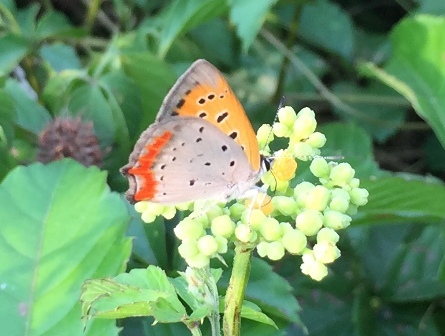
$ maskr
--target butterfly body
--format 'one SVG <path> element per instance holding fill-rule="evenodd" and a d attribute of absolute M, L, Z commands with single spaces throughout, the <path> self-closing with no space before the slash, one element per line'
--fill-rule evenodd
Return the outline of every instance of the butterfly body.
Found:
<path fill-rule="evenodd" d="M 142 134 L 130 156 L 129 163 L 120 170 L 128 178 L 130 186 L 126 197 L 132 202 L 147 200 L 163 204 L 174 204 L 203 199 L 226 200 L 240 196 L 255 185 L 262 173 L 258 144 L 252 127 L 241 105 L 224 78 L 216 68 L 205 60 L 197 60 L 178 80 L 164 100 L 155 122 Z"/>

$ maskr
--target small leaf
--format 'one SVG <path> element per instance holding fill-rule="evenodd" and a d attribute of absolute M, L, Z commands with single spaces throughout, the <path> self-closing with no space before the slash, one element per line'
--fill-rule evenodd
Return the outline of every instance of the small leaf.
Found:
<path fill-rule="evenodd" d="M 276 4 L 277 0 L 266 0 L 262 1 L 252 0 L 229 0 L 230 10 L 230 19 L 236 25 L 237 33 L 241 40 L 243 51 L 246 52 L 252 44 L 265 20 L 266 16 L 274 4 Z"/>
<path fill-rule="evenodd" d="M 247 301 L 243 301 L 243 304 L 241 310 L 241 317 L 255 321 L 273 326 L 277 329 L 278 329 L 278 327 L 273 320 L 266 315 L 267 314 L 262 313 L 260 308 L 258 306 L 251 302 Z"/>
<path fill-rule="evenodd" d="M 83 315 L 91 317 L 92 316 L 104 318 L 121 318 L 133 316 L 153 316 L 157 321 L 166 323 L 179 322 L 183 320 L 186 315 L 186 311 L 182 304 L 178 299 L 174 288 L 165 274 L 165 272 L 158 267 L 150 265 L 147 269 L 134 269 L 128 273 L 119 274 L 115 279 L 104 279 L 90 280 L 85 283 L 82 290 L 81 298 Z"/>

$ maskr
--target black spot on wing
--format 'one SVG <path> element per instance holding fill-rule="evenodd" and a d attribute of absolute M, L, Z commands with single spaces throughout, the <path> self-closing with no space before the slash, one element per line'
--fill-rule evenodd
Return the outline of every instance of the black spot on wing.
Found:
<path fill-rule="evenodd" d="M 230 114 L 226 111 L 222 113 L 217 117 L 217 122 L 220 123 L 224 121 L 228 116 Z"/>

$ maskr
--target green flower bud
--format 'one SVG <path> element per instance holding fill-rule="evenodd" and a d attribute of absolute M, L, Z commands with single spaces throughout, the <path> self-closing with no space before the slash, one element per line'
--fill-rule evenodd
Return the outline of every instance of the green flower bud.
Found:
<path fill-rule="evenodd" d="M 341 163 L 331 169 L 330 178 L 334 184 L 342 187 L 349 183 L 354 176 L 355 172 L 355 170 L 347 163 Z"/>
<path fill-rule="evenodd" d="M 305 205 L 306 209 L 310 209 L 319 211 L 323 211 L 327 206 L 330 197 L 330 193 L 328 189 L 322 186 L 316 186 L 308 192 L 306 199 Z"/>
<path fill-rule="evenodd" d="M 314 255 L 316 260 L 323 263 L 324 264 L 331 263 L 341 256 L 341 254 L 339 249 L 332 242 L 326 241 L 322 241 L 322 242 L 315 244 L 313 248 Z"/>
<path fill-rule="evenodd" d="M 276 184 L 276 179 L 274 175 L 273 175 L 271 171 L 269 171 L 262 175 L 261 180 L 264 184 L 271 186 L 275 186 Z"/>
<path fill-rule="evenodd" d="M 312 236 L 316 234 L 321 228 L 323 224 L 323 215 L 319 211 L 313 210 L 305 210 L 297 215 L 295 222 L 296 222 L 296 227 L 303 233 L 307 236 Z"/>
<path fill-rule="evenodd" d="M 316 260 L 312 252 L 310 253 L 306 253 L 302 255 L 303 262 L 300 267 L 303 274 L 309 275 L 313 280 L 319 281 L 323 279 L 328 274 L 328 270 L 326 266 L 322 263 Z"/>
<path fill-rule="evenodd" d="M 258 244 L 256 248 L 259 255 L 259 256 L 263 258 L 267 256 L 269 247 L 269 243 L 263 241 Z"/>
<path fill-rule="evenodd" d="M 193 219 L 195 222 L 200 224 L 204 229 L 209 227 L 210 226 L 210 222 L 208 218 L 205 213 L 201 210 L 195 210 L 187 217 Z"/>
<path fill-rule="evenodd" d="M 270 260 L 274 260 L 274 261 L 282 259 L 285 253 L 285 250 L 282 243 L 278 241 L 274 241 L 269 243 L 267 256 Z"/>
<path fill-rule="evenodd" d="M 177 210 L 176 207 L 172 206 L 166 206 L 161 214 L 163 217 L 169 220 L 173 218 L 175 215 Z"/>
<path fill-rule="evenodd" d="M 326 142 L 326 136 L 322 133 L 318 132 L 314 132 L 314 133 L 310 135 L 306 142 L 312 146 L 314 148 L 320 148 L 324 146 Z"/>
<path fill-rule="evenodd" d="M 228 241 L 225 237 L 219 236 L 215 236 L 215 239 L 218 245 L 217 253 L 222 254 L 226 253 L 228 249 Z"/>
<path fill-rule="evenodd" d="M 293 125 L 293 134 L 297 134 L 301 139 L 306 139 L 315 131 L 317 124 L 315 117 L 313 117 L 307 114 L 303 114 L 299 113 L 297 118 L 294 124 Z"/>
<path fill-rule="evenodd" d="M 246 224 L 250 225 L 250 227 L 254 230 L 259 230 L 263 224 L 263 222 L 267 220 L 267 216 L 264 214 L 262 210 L 258 209 L 251 209 L 253 210 L 246 209 L 243 214 L 241 221 Z"/>
<path fill-rule="evenodd" d="M 269 217 L 267 220 L 262 223 L 260 231 L 265 240 L 269 241 L 275 241 L 280 239 L 282 235 L 282 229 L 279 222 L 274 218 Z"/>
<path fill-rule="evenodd" d="M 230 212 L 230 215 L 235 221 L 240 220 L 242 215 L 246 208 L 244 204 L 239 203 L 235 203 L 229 208 Z"/>
<path fill-rule="evenodd" d="M 311 190 L 315 187 L 312 183 L 308 182 L 304 181 L 306 182 L 302 182 L 295 187 L 294 190 L 294 198 L 296 199 L 298 208 L 299 207 L 304 207 L 306 203 L 306 198 L 310 190 Z"/>
<path fill-rule="evenodd" d="M 150 223 L 154 222 L 157 216 L 152 213 L 148 211 L 144 211 L 141 215 L 141 220 L 146 223 Z"/>
<path fill-rule="evenodd" d="M 280 108 L 277 114 L 278 114 L 278 120 L 289 128 L 293 127 L 294 124 L 297 118 L 297 116 L 293 108 L 289 106 L 285 106 L 285 107 Z"/>
<path fill-rule="evenodd" d="M 284 236 L 287 232 L 295 230 L 290 223 L 286 222 L 280 222 L 281 230 Z"/>
<path fill-rule="evenodd" d="M 201 253 L 209 257 L 216 253 L 218 249 L 218 244 L 214 236 L 209 235 L 205 235 L 198 239 L 197 245 L 200 252 Z"/>
<path fill-rule="evenodd" d="M 329 178 L 330 168 L 327 162 L 324 158 L 320 157 L 315 157 L 312 161 L 310 165 L 310 170 L 314 176 L 321 178 Z"/>
<path fill-rule="evenodd" d="M 331 198 L 336 198 L 334 197 L 342 198 L 349 202 L 350 201 L 350 197 L 349 192 L 348 192 L 341 188 L 335 188 L 331 190 Z"/>
<path fill-rule="evenodd" d="M 296 229 L 294 229 L 286 231 L 282 238 L 281 242 L 286 250 L 290 253 L 293 254 L 298 254 L 302 252 L 306 247 L 307 243 L 307 239 L 306 237 L 300 230 Z"/>
<path fill-rule="evenodd" d="M 319 243 L 323 241 L 327 241 L 332 243 L 335 244 L 339 241 L 339 236 L 337 232 L 332 229 L 328 228 L 323 228 L 318 232 L 317 237 L 317 242 Z"/>
<path fill-rule="evenodd" d="M 272 199 L 273 204 L 276 210 L 277 210 L 282 214 L 286 216 L 288 216 L 295 213 L 298 209 L 297 203 L 294 198 L 285 196 L 274 196 Z"/>
<path fill-rule="evenodd" d="M 293 149 L 294 156 L 302 161 L 307 161 L 313 157 L 315 153 L 313 149 L 308 143 L 304 142 L 296 142 L 293 146 L 292 151 Z"/>
<path fill-rule="evenodd" d="M 286 193 L 289 187 L 290 182 L 287 180 L 277 180 L 276 182 L 275 191 L 279 193 Z"/>
<path fill-rule="evenodd" d="M 193 257 L 185 259 L 186 263 L 191 267 L 196 268 L 202 268 L 208 266 L 210 261 L 210 258 L 203 254 L 199 253 Z"/>
<path fill-rule="evenodd" d="M 362 188 L 353 188 L 350 193 L 351 199 L 351 203 L 352 203 L 358 206 L 362 206 L 366 204 L 368 201 L 369 192 L 366 189 Z"/>
<path fill-rule="evenodd" d="M 194 203 L 192 202 L 184 202 L 186 203 L 181 203 L 174 206 L 178 209 L 176 210 L 183 211 L 192 210 L 194 205 Z"/>
<path fill-rule="evenodd" d="M 274 123 L 272 127 L 274 135 L 281 138 L 282 137 L 289 137 L 291 134 L 291 129 L 284 124 L 280 123 Z"/>
<path fill-rule="evenodd" d="M 257 132 L 256 136 L 261 149 L 262 148 L 269 144 L 270 142 L 274 140 L 274 136 L 273 134 L 272 127 L 271 126 L 267 124 L 262 124 L 264 125 L 261 125 Z"/>
<path fill-rule="evenodd" d="M 158 203 L 147 202 L 147 207 L 145 211 L 148 211 L 157 216 L 161 215 L 165 208 L 165 206 L 164 205 L 156 204 Z"/>
<path fill-rule="evenodd" d="M 189 258 L 196 256 L 199 252 L 198 245 L 196 240 L 183 240 L 179 246 L 178 247 L 178 251 L 182 258 L 186 259 Z"/>
<path fill-rule="evenodd" d="M 323 218 L 323 223 L 325 227 L 330 228 L 335 230 L 339 230 L 347 227 L 350 225 L 351 217 L 340 212 L 333 210 L 327 210 L 325 211 L 324 212 Z"/>
<path fill-rule="evenodd" d="M 330 202 L 329 206 L 331 210 L 335 210 L 344 213 L 346 212 L 349 206 L 349 202 L 347 199 L 340 197 L 333 197 Z"/>
<path fill-rule="evenodd" d="M 254 231 L 246 224 L 241 224 L 243 223 L 239 224 L 238 224 L 235 229 L 235 235 L 238 240 L 245 243 L 250 242 L 254 237 Z"/>
<path fill-rule="evenodd" d="M 144 201 L 141 201 L 134 204 L 135 211 L 139 213 L 143 213 L 147 208 L 148 206 L 148 202 Z"/>
<path fill-rule="evenodd" d="M 230 217 L 231 216 L 225 215 L 221 215 L 212 219 L 211 226 L 211 231 L 214 235 L 218 236 L 222 236 L 226 238 L 227 238 L 231 237 L 234 233 L 235 229 L 235 224 Z"/>
<path fill-rule="evenodd" d="M 305 107 L 299 111 L 298 114 L 298 118 L 305 116 L 303 117 L 315 118 L 315 112 L 313 110 L 308 107 Z"/>
<path fill-rule="evenodd" d="M 205 234 L 204 228 L 203 227 L 201 223 L 189 217 L 186 217 L 180 222 L 178 224 L 174 229 L 174 232 L 178 239 L 183 240 L 196 240 L 198 239 Z"/>
<path fill-rule="evenodd" d="M 207 219 L 208 217 L 208 222 L 210 222 L 211 223 L 214 218 L 219 216 L 223 215 L 223 210 L 220 206 L 216 205 L 213 205 L 207 212 L 206 210 Z"/>
<path fill-rule="evenodd" d="M 357 178 L 352 178 L 349 183 L 349 185 L 352 189 L 354 188 L 358 188 L 360 184 L 360 180 Z"/>

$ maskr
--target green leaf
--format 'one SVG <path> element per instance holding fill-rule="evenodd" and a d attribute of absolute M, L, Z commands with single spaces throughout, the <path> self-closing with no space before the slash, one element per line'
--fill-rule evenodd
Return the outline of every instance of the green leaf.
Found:
<path fill-rule="evenodd" d="M 174 0 L 160 15 L 162 18 L 162 28 L 159 45 L 158 54 L 162 59 L 166 55 L 170 47 L 175 39 L 182 34 L 186 33 L 193 28 L 203 23 L 219 16 L 227 9 L 225 1 L 215 0 L 191 0 L 187 1 L 179 0 Z"/>
<path fill-rule="evenodd" d="M 385 141 L 397 131 L 403 124 L 405 117 L 405 106 L 397 105 L 397 102 L 404 99 L 397 94 L 394 90 L 385 86 L 378 82 L 373 81 L 371 84 L 365 87 L 360 87 L 348 82 L 337 82 L 333 87 L 333 92 L 338 95 L 346 95 L 351 98 L 358 97 L 357 101 L 349 101 L 349 105 L 356 111 L 356 114 L 348 113 L 336 106 L 332 106 L 335 112 L 346 120 L 354 122 L 362 127 L 374 138 L 381 142 Z"/>
<path fill-rule="evenodd" d="M 137 117 L 139 125 L 138 135 L 152 123 L 161 104 L 166 94 L 173 84 L 177 76 L 166 63 L 147 53 L 129 53 L 121 56 L 122 66 L 127 76 L 132 79 L 138 88 L 141 99 L 142 99 L 143 109 L 141 116 Z M 131 123 L 136 123 L 132 119 Z M 136 118 L 133 114 L 132 118 Z"/>
<path fill-rule="evenodd" d="M 55 37 L 69 31 L 73 28 L 69 22 L 65 15 L 60 12 L 52 11 L 46 11 L 43 15 L 39 20 L 37 24 L 36 31 L 37 36 L 41 39 L 43 39 L 51 37 Z"/>
<path fill-rule="evenodd" d="M 81 309 L 78 301 L 81 286 L 84 280 L 91 277 L 111 276 L 123 270 L 131 249 L 131 240 L 125 237 L 125 232 L 129 218 L 124 204 L 118 194 L 110 192 L 106 184 L 106 174 L 95 167 L 86 168 L 70 158 L 47 165 L 38 163 L 25 167 L 18 167 L 8 175 L 0 186 L 0 212 L 2 216 L 2 224 L 0 228 L 0 253 L 3 257 L 0 266 L 0 276 L 2 289 L 0 293 L 0 314 L 2 321 L 2 332 L 8 335 L 51 335 L 60 334 L 60 330 L 69 335 L 84 335 L 81 322 Z M 109 323 L 105 329 L 114 330 L 113 323 Z"/>
<path fill-rule="evenodd" d="M 37 16 L 40 9 L 40 4 L 36 3 L 32 3 L 27 7 L 19 10 L 16 16 L 17 21 L 20 27 L 20 31 L 23 36 L 29 38 L 31 41 L 35 37 L 36 21 Z"/>
<path fill-rule="evenodd" d="M 326 51 L 340 55 L 349 61 L 352 57 L 352 53 L 354 46 L 354 30 L 352 21 L 345 11 L 343 11 L 341 7 L 331 2 L 324 0 L 318 0 L 304 5 L 299 24 L 298 34 L 311 43 L 315 43 L 319 47 L 323 48 Z"/>
<path fill-rule="evenodd" d="M 5 86 L 4 90 L 10 95 L 14 102 L 16 117 L 16 122 L 18 126 L 36 135 L 40 133 L 45 128 L 47 124 L 52 118 L 48 111 L 41 105 L 37 101 L 30 98 L 28 92 L 25 91 L 18 81 L 12 79 L 8 79 Z"/>
<path fill-rule="evenodd" d="M 80 115 L 86 119 L 93 122 L 95 132 L 103 146 L 110 146 L 113 142 L 115 137 L 116 127 L 113 118 L 113 113 L 109 104 L 99 86 L 93 84 L 91 85 L 82 85 L 73 90 L 71 94 L 70 100 L 68 105 L 69 109 L 72 113 Z"/>
<path fill-rule="evenodd" d="M 443 202 L 445 198 L 445 185 L 436 181 L 420 177 L 416 179 L 414 175 L 404 177 L 387 177 L 375 179 L 361 180 L 361 187 L 366 188 L 369 192 L 369 203 L 360 208 L 359 217 L 353 220 L 353 225 L 362 224 L 367 224 L 384 221 L 385 222 L 397 221 L 404 219 L 427 222 L 443 220 L 445 217 L 445 208 Z"/>
<path fill-rule="evenodd" d="M 400 93 L 410 101 L 416 111 L 430 125 L 445 148 L 445 88 L 443 84 L 445 75 L 445 63 L 442 58 L 445 53 L 445 18 L 425 15 L 419 15 L 404 20 L 395 27 L 390 36 L 393 46 L 393 54 L 384 69 L 379 69 L 373 64 L 367 63 L 362 66 L 363 71 L 374 76 Z"/>
<path fill-rule="evenodd" d="M 273 326 L 277 329 L 278 329 L 278 327 L 273 320 L 266 315 L 267 314 L 262 313 L 260 307 L 253 303 L 248 301 L 243 301 L 243 304 L 241 310 L 241 317 L 244 318 L 255 321 L 265 324 Z"/>
<path fill-rule="evenodd" d="M 236 27 L 238 36 L 241 38 L 243 51 L 246 52 L 252 44 L 266 18 L 266 16 L 274 4 L 276 4 L 277 0 L 265 0 L 261 1 L 253 0 L 229 0 L 230 10 L 230 18 Z"/>
<path fill-rule="evenodd" d="M 42 46 L 39 51 L 42 58 L 44 60 L 57 72 L 62 71 L 66 69 L 80 69 L 81 67 L 80 59 L 78 57 L 74 48 L 68 45 L 60 43 L 54 43 L 56 44 L 46 45 Z"/>
<path fill-rule="evenodd" d="M 150 265 L 147 269 L 134 269 L 128 273 L 124 273 L 119 275 L 113 279 L 104 279 L 90 280 L 85 283 L 82 290 L 81 298 L 83 315 L 89 317 L 112 318 L 121 318 L 133 316 L 153 316 L 158 322 L 170 323 L 183 321 L 186 312 L 184 307 L 177 297 L 175 289 L 171 283 L 163 270 L 155 266 Z"/>
<path fill-rule="evenodd" d="M 10 73 L 24 57 L 28 51 L 29 45 L 28 40 L 23 37 L 11 34 L 4 34 L 0 39 L 0 50 L 2 51 L 0 54 L 0 76 L 4 76 Z"/>

